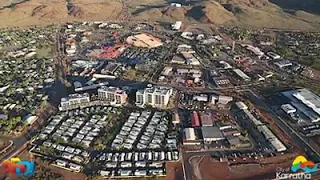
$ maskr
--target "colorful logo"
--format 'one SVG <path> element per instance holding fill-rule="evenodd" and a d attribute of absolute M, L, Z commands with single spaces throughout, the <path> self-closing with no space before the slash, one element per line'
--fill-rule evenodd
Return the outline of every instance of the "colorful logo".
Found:
<path fill-rule="evenodd" d="M 6 173 L 12 173 L 17 175 L 20 176 L 30 177 L 34 175 L 35 169 L 35 165 L 34 161 L 31 156 L 31 160 L 29 161 L 22 161 L 18 158 L 11 158 L 10 160 L 6 160 L 2 163 L 2 167 L 5 169 Z"/>
<path fill-rule="evenodd" d="M 291 168 L 292 171 L 295 172 L 296 172 L 300 169 L 301 169 L 306 173 L 312 173 L 318 170 L 318 165 L 317 165 L 313 162 L 312 161 L 308 161 L 304 156 L 298 156 L 293 162 Z"/>

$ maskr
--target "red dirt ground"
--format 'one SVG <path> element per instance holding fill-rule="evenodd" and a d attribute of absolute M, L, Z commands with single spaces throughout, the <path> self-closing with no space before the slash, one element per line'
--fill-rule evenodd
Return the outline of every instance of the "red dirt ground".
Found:
<path fill-rule="evenodd" d="M 49 165 L 41 161 L 37 160 L 36 161 L 37 164 L 42 166 L 46 168 L 51 170 L 53 172 L 57 174 L 63 175 L 64 179 L 69 180 L 86 180 L 87 178 L 84 174 L 78 173 L 74 173 L 57 167 Z"/>
<path fill-rule="evenodd" d="M 254 161 L 252 160 L 250 164 L 244 164 L 240 162 L 228 162 L 219 162 L 209 156 L 205 156 L 201 161 L 198 168 L 200 172 L 200 178 L 203 180 L 210 180 L 214 179 L 225 180 L 229 180 L 252 179 L 257 179 L 274 178 L 276 173 L 276 169 L 280 167 L 284 169 L 290 167 L 294 158 L 298 154 L 291 154 L 269 158 L 258 161 Z M 193 171 L 195 170 L 195 166 L 193 166 Z M 193 164 L 198 164 L 198 161 L 195 163 Z M 195 174 L 194 177 L 198 177 Z M 248 159 L 247 162 L 248 163 Z"/>
<path fill-rule="evenodd" d="M 167 162 L 166 164 L 166 168 L 167 172 L 165 173 L 167 173 L 166 180 L 181 180 L 185 179 L 183 177 L 183 171 L 182 164 L 179 160 L 178 162 Z"/>

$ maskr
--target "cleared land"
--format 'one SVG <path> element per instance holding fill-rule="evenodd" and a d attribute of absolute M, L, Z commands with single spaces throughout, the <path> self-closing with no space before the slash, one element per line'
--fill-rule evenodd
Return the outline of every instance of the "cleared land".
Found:
<path fill-rule="evenodd" d="M 209 156 L 205 156 L 202 158 L 195 158 L 191 165 L 193 176 L 198 178 L 205 179 L 217 179 L 221 180 L 244 179 L 268 179 L 274 177 L 277 168 L 281 167 L 283 168 L 290 167 L 293 160 L 297 154 L 293 153 L 285 155 L 265 159 L 257 160 L 250 160 L 239 162 L 241 161 L 233 162 L 220 162 L 214 159 Z"/>

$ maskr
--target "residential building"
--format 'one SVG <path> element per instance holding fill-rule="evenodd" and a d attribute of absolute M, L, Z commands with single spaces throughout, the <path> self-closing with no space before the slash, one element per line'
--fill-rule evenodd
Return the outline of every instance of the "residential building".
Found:
<path fill-rule="evenodd" d="M 108 87 L 104 86 L 98 89 L 98 98 L 101 100 L 108 102 L 113 105 L 122 105 L 126 103 L 128 95 L 127 94 L 124 90 L 120 90 L 119 88 L 110 86 Z"/>
<path fill-rule="evenodd" d="M 136 94 L 136 105 L 140 106 L 149 105 L 153 106 L 154 107 L 165 107 L 168 105 L 171 94 L 172 96 L 173 90 L 174 89 L 170 88 L 161 86 L 157 86 L 153 87 L 149 87 L 143 90 L 138 90 Z"/>
<path fill-rule="evenodd" d="M 61 101 L 60 106 L 61 110 L 66 110 L 79 107 L 79 106 L 88 104 L 90 101 L 90 97 L 88 93 L 83 93 L 85 94 L 71 94 L 67 97 L 63 98 L 61 98 Z"/>

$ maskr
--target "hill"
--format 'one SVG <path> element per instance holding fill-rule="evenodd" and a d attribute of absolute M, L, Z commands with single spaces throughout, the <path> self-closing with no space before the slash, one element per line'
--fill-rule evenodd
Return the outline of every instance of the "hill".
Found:
<path fill-rule="evenodd" d="M 119 0 L 21 0 L 11 1 L 7 0 L 7 2 L 3 1 L 0 5 L 0 27 L 38 25 L 70 21 L 99 20 L 119 20 L 129 14 L 129 18 L 133 20 L 147 20 L 154 21 L 156 20 L 173 22 L 179 20 L 185 23 L 211 23 L 249 27 L 263 27 L 289 29 L 320 30 L 320 5 L 319 1 L 313 0 L 304 0 L 304 5 L 299 5 L 300 0 L 196 0 L 192 1 L 188 0 L 180 0 L 174 1 L 183 3 L 183 7 L 171 7 L 168 0 L 127 0 L 127 4 Z"/>

